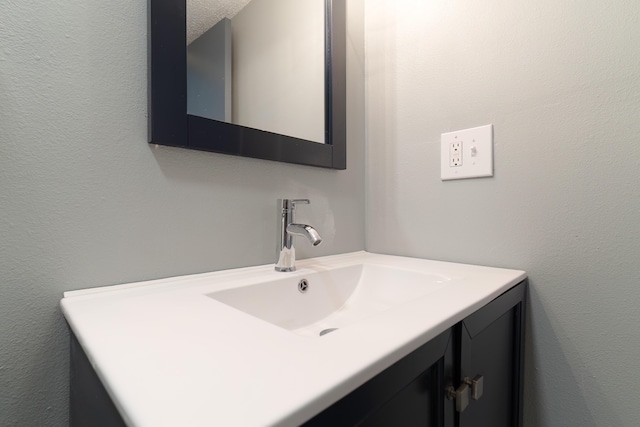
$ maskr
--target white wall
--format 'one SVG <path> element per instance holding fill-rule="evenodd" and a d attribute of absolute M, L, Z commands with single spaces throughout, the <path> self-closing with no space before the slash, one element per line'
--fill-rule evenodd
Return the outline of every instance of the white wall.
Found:
<path fill-rule="evenodd" d="M 232 122 L 250 127 L 279 133 L 321 143 L 325 142 L 324 99 L 325 95 L 324 74 L 325 65 L 324 58 L 324 0 L 253 0 L 232 19 L 233 82 L 232 99 Z"/>
<path fill-rule="evenodd" d="M 297 255 L 304 257 L 360 250 L 364 248 L 364 91 L 362 1 L 349 1 L 348 106 L 348 171 L 337 171 L 178 149 L 154 148 L 147 144 L 147 1 L 89 1 L 81 2 L 0 2 L 0 426 L 67 426 L 68 402 L 68 333 L 58 306 L 63 291 L 175 275 L 274 262 L 276 239 L 276 197 L 309 197 L 313 204 L 298 211 L 299 219 L 315 225 L 326 240 L 317 249 L 300 240 Z"/>
<path fill-rule="evenodd" d="M 367 249 L 371 251 L 524 269 L 530 273 L 530 305 L 528 330 L 525 408 L 526 426 L 638 426 L 640 410 L 636 397 L 640 378 L 640 201 L 640 4 L 635 0 L 596 1 L 412 0 L 367 0 L 366 7 L 367 132 L 366 175 Z M 439 176 L 439 134 L 490 123 L 495 125 L 495 177 L 487 179 L 441 182 Z"/>

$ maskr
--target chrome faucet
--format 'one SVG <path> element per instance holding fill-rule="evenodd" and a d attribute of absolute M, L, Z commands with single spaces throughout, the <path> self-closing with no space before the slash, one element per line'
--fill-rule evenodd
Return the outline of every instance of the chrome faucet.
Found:
<path fill-rule="evenodd" d="M 278 258 L 275 267 L 275 271 L 286 272 L 295 271 L 295 249 L 293 245 L 293 235 L 301 235 L 307 238 L 314 247 L 322 243 L 322 239 L 317 231 L 310 225 L 294 223 L 294 218 L 295 208 L 297 204 L 308 204 L 311 202 L 307 199 L 299 199 L 295 200 L 289 199 L 278 199 L 279 227 L 279 241 L 277 250 Z"/>

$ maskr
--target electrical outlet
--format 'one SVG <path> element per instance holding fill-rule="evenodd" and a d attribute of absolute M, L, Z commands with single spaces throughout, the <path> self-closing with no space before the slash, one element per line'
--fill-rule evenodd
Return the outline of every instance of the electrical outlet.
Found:
<path fill-rule="evenodd" d="M 462 166 L 462 143 L 457 141 L 449 144 L 449 167 L 458 167 Z"/>
<path fill-rule="evenodd" d="M 493 176 L 493 125 L 487 125 L 479 127 L 458 131 L 441 134 L 441 180 L 448 180 L 479 177 L 486 177 Z"/>

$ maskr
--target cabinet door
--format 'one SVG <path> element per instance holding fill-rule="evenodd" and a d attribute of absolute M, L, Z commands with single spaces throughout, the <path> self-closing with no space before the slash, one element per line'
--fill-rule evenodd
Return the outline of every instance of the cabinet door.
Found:
<path fill-rule="evenodd" d="M 478 400 L 471 399 L 467 408 L 458 414 L 458 427 L 513 427 L 522 425 L 522 391 L 523 363 L 525 283 L 523 282 L 500 296 L 464 320 L 458 327 L 460 363 L 459 380 L 462 384 L 465 378 L 472 380 L 478 377 L 482 378 L 482 394 Z"/>
<path fill-rule="evenodd" d="M 75 427 L 127 427 L 97 375 L 74 334 L 71 332 L 71 364 L 70 387 L 70 426 Z"/>
<path fill-rule="evenodd" d="M 318 426 L 341 426 L 382 427 L 397 426 L 408 427 L 417 426 L 424 427 L 428 426 L 453 427 L 453 414 L 445 412 L 445 398 L 442 391 L 445 377 L 451 378 L 453 374 L 452 331 L 448 330 L 396 363 L 303 425 L 307 427 Z"/>

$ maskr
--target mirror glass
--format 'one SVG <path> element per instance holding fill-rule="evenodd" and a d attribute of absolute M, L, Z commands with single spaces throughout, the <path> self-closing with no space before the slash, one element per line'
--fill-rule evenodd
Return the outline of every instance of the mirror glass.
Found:
<path fill-rule="evenodd" d="M 325 0 L 187 0 L 187 113 L 191 115 L 216 120 L 320 143 L 325 143 Z"/>

